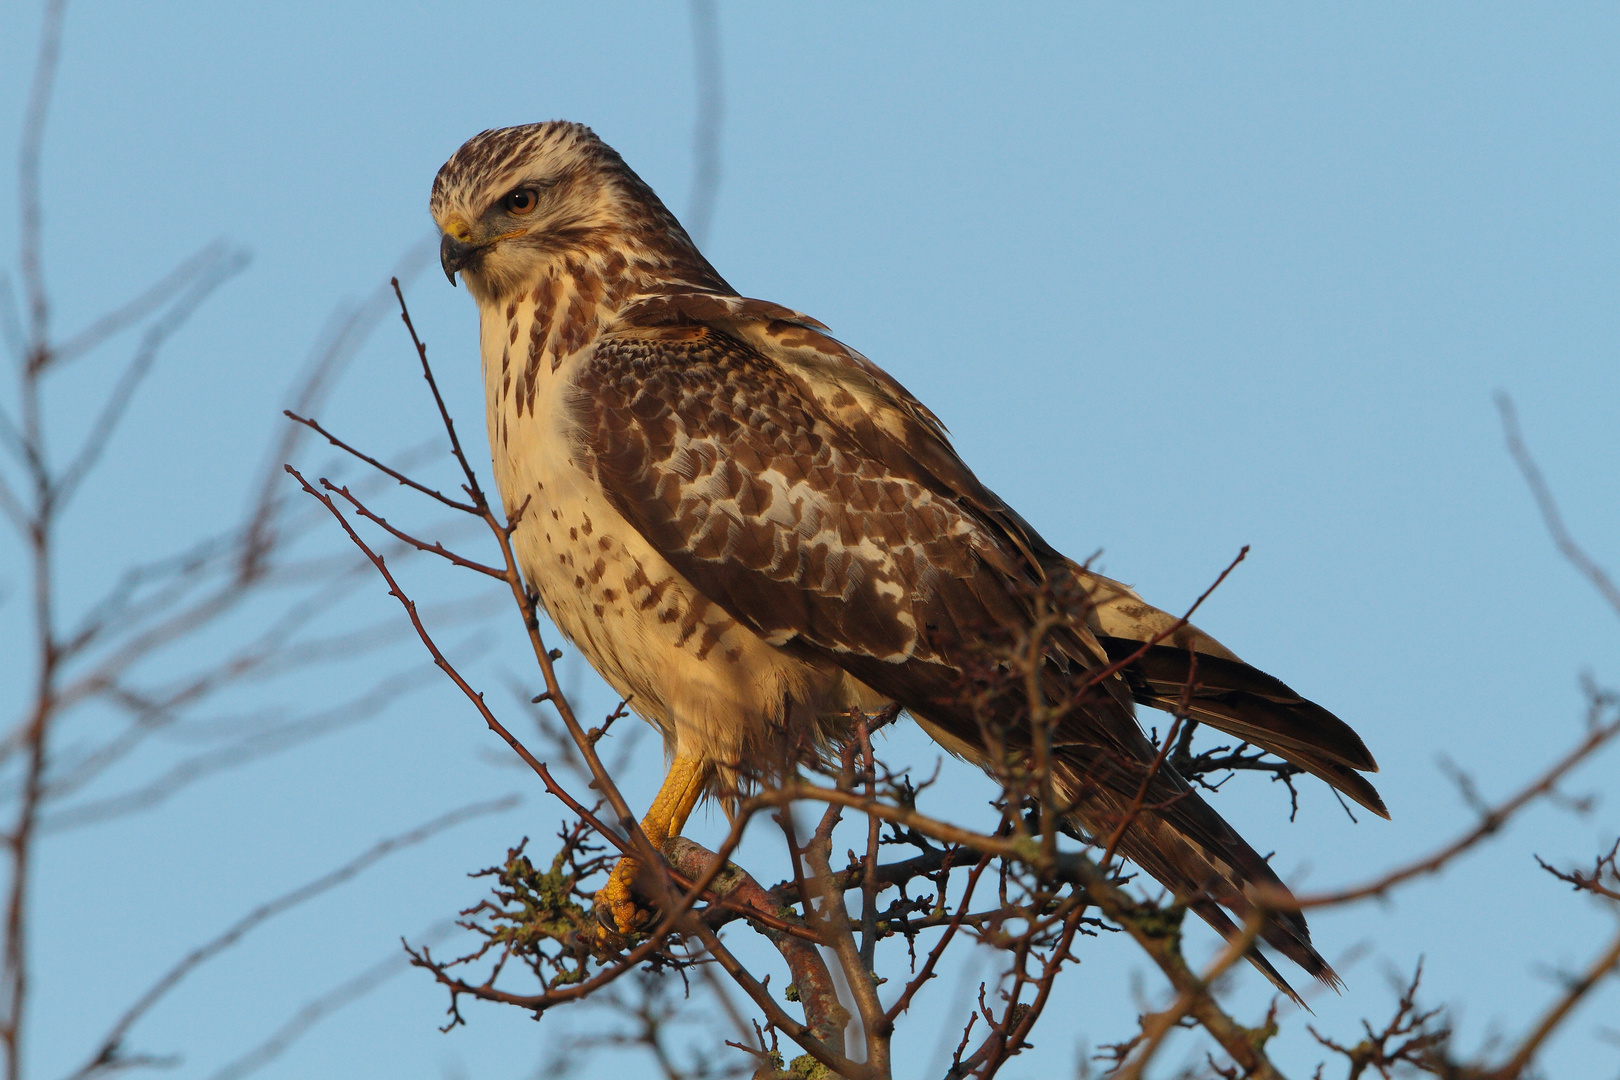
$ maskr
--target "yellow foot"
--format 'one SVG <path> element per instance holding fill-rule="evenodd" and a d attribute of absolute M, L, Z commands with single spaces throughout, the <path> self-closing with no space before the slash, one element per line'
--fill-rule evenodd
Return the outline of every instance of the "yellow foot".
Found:
<path fill-rule="evenodd" d="M 701 760 L 677 755 L 651 807 L 641 823 L 642 831 L 656 850 L 670 837 L 678 835 L 704 789 L 706 767 Z M 616 864 L 607 882 L 597 893 L 593 901 L 596 917 L 602 928 L 597 942 L 607 945 L 619 944 L 616 939 L 649 929 L 654 921 L 654 913 L 638 905 L 634 893 L 635 879 L 641 868 L 634 859 L 624 855 Z"/>
<path fill-rule="evenodd" d="M 596 917 L 601 926 L 599 941 L 609 944 L 615 936 L 626 936 L 645 930 L 653 921 L 655 913 L 637 904 L 634 894 L 634 881 L 639 868 L 635 860 L 623 856 L 615 866 L 608 880 L 595 894 L 593 905 Z"/>

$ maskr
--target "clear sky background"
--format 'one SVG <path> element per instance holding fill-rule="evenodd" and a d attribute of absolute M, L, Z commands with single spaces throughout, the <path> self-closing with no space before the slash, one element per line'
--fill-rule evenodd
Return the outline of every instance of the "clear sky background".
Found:
<path fill-rule="evenodd" d="M 1472 820 L 1436 761 L 1454 759 L 1489 797 L 1508 792 L 1579 737 L 1582 672 L 1620 684 L 1615 616 L 1556 554 L 1506 453 L 1491 394 L 1507 391 L 1575 533 L 1601 562 L 1620 567 L 1617 165 L 1620 11 L 1612 5 L 942 6 L 722 5 L 722 177 L 706 254 L 739 291 L 806 310 L 894 374 L 947 422 L 966 461 L 1051 540 L 1176 610 L 1190 602 L 1245 543 L 1253 552 L 1198 619 L 1240 654 L 1336 711 L 1365 736 L 1395 821 L 1352 824 L 1320 785 L 1306 784 L 1297 823 L 1275 787 L 1239 777 L 1215 803 L 1289 879 L 1313 888 L 1357 881 L 1436 845 Z M 44 163 L 46 264 L 62 330 L 78 327 L 217 236 L 249 248 L 255 260 L 176 337 L 70 522 L 64 604 L 95 596 L 127 561 L 161 555 L 234 513 L 280 419 L 281 395 L 337 303 L 369 294 L 431 229 L 426 200 L 435 169 L 465 138 L 484 128 L 562 116 L 592 125 L 681 215 L 692 192 L 695 94 L 689 13 L 683 4 L 83 4 L 72 6 Z M 195 784 L 145 814 L 49 837 L 40 874 L 31 1076 L 61 1076 L 166 964 L 255 905 L 446 809 L 519 790 L 524 806 L 450 831 L 272 924 L 185 984 L 132 1034 L 135 1049 L 184 1054 L 175 1077 L 205 1078 L 268 1036 L 298 1009 L 480 896 L 466 877 L 527 833 L 542 843 L 561 817 L 448 686 L 433 681 L 375 720 Z M 1352 955 L 1344 997 L 1316 999 L 1317 1029 L 1349 1042 L 1392 1004 L 1387 978 L 1426 957 L 1425 1002 L 1458 1004 L 1462 1047 L 1517 1034 L 1555 990 L 1548 971 L 1584 964 L 1614 923 L 1533 865 L 1588 859 L 1620 830 L 1613 752 L 1567 785 L 1599 799 L 1588 817 L 1539 807 L 1481 852 L 1382 905 L 1313 920 L 1328 958 Z M 537 1024 L 512 1010 L 468 1004 L 469 1027 L 440 1035 L 444 994 L 413 970 L 326 1019 L 259 1076 L 525 1077 L 605 1017 L 562 1009 Z M 1163 985 L 1127 944 L 1090 941 L 1012 1077 L 1061 1076 L 1082 1044 L 1119 1041 L 1133 1029 L 1132 970 L 1151 1004 Z M 320 417 L 375 450 L 392 453 L 432 435 L 432 417 L 404 335 L 385 319 Z M 432 269 L 408 293 L 463 431 L 483 453 L 474 307 Z M 0 148 L 16 146 L 40 17 L 32 2 L 0 8 Z M 902 1039 L 902 1074 L 936 1076 L 936 1042 L 955 1042 L 967 1014 L 956 969 L 932 985 Z M 29 670 L 21 549 L 0 541 L 0 705 L 20 703 Z M 1612 982 L 1548 1050 L 1549 1076 L 1614 1076 L 1620 1049 L 1596 1033 L 1620 1008 Z M 496 702 L 505 671 L 532 682 L 514 619 L 448 635 Z M 332 664 L 295 686 L 304 707 L 331 703 L 383 672 L 427 664 L 407 642 L 359 671 Z M 70 433 L 133 344 L 124 339 L 72 369 L 52 401 Z M 947 762 L 948 816 L 989 821 L 969 769 Z M 1308 1076 L 1319 1054 L 1296 1017 L 1273 1048 L 1284 1069 Z M 116 795 L 177 752 L 158 747 L 88 794 Z M 412 581 L 425 597 L 464 595 L 476 585 L 420 564 Z M 658 783 L 657 748 L 645 739 L 628 788 L 643 803 Z M 889 756 L 931 771 L 937 755 L 918 737 L 895 736 Z M 1245 974 L 1230 999 L 1241 1017 L 1259 1018 L 1264 987 Z M 368 584 L 350 618 L 389 618 L 393 601 Z M 763 839 L 746 856 L 771 881 L 786 863 Z M 584 1075 L 635 1075 L 641 1064 L 605 1054 Z M 579 675 L 585 713 L 611 708 L 607 690 Z M 399 494 L 383 508 L 418 523 L 434 515 Z M 13 267 L 18 227 L 0 214 L 0 247 Z M 14 172 L 1 170 L 0 205 L 15 205 Z M 690 830 L 711 843 L 721 830 L 712 816 Z"/>

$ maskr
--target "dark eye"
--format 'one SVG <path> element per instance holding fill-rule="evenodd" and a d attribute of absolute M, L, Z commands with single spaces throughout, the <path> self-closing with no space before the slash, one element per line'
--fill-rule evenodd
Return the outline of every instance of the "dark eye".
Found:
<path fill-rule="evenodd" d="M 517 216 L 527 215 L 535 209 L 538 203 L 538 196 L 535 190 L 527 188 L 523 188 L 512 191 L 501 199 L 501 205 L 507 213 Z"/>

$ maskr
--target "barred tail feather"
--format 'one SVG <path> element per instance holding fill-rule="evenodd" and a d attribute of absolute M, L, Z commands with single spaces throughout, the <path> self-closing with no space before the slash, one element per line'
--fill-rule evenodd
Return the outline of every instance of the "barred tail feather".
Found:
<path fill-rule="evenodd" d="M 1241 936 L 1240 923 L 1246 923 L 1254 910 L 1245 891 L 1255 885 L 1290 893 L 1270 867 L 1199 795 L 1167 770 L 1152 786 L 1144 807 L 1130 820 L 1116 850 L 1148 873 L 1229 941 Z M 1053 776 L 1059 792 L 1084 830 L 1095 839 L 1107 840 L 1126 817 L 1133 799 L 1117 790 L 1120 785 L 1097 781 L 1098 769 L 1075 753 L 1059 756 Z M 1260 939 L 1333 990 L 1339 990 L 1343 982 L 1312 945 L 1306 920 L 1300 912 L 1274 912 L 1261 930 Z M 1303 1007 L 1304 1002 L 1256 946 L 1251 948 L 1246 957 L 1275 986 Z"/>
<path fill-rule="evenodd" d="M 1070 564 L 1091 595 L 1090 627 L 1111 662 L 1130 661 L 1121 672 L 1137 703 L 1175 712 L 1185 705 L 1188 716 L 1268 751 L 1317 777 L 1386 820 L 1391 815 L 1375 788 L 1360 773 L 1378 771 L 1377 763 L 1359 736 L 1342 720 L 1272 676 L 1248 664 L 1203 631 L 1143 601 L 1125 585 Z"/>

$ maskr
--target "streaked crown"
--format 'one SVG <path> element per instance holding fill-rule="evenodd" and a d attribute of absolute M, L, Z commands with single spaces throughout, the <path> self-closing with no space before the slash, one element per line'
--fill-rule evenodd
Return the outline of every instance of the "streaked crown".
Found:
<path fill-rule="evenodd" d="M 460 272 L 479 302 L 495 302 L 529 286 L 547 272 L 588 272 L 607 277 L 630 275 L 648 278 L 646 292 L 672 291 L 660 281 L 683 288 L 730 292 L 654 192 L 590 128 L 564 120 L 484 131 L 466 142 L 437 172 L 429 208 L 444 237 L 440 253 L 448 276 Z"/>

